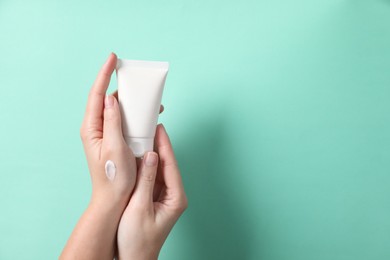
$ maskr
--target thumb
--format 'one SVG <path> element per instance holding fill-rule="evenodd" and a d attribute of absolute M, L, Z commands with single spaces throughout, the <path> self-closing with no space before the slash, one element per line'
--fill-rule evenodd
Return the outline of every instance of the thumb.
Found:
<path fill-rule="evenodd" d="M 121 123 L 121 119 L 119 107 L 117 100 L 111 95 L 106 95 L 104 102 L 104 113 L 103 136 L 103 140 L 108 143 L 109 143 L 111 147 L 116 147 L 123 143 L 124 141 L 122 133 Z"/>
<path fill-rule="evenodd" d="M 132 198 L 132 199 L 136 205 L 141 207 L 140 208 L 148 210 L 153 206 L 153 193 L 156 176 L 157 173 L 158 157 L 157 153 L 153 152 L 147 152 L 143 160 L 142 159 L 142 164 L 138 172 L 137 181 Z"/>

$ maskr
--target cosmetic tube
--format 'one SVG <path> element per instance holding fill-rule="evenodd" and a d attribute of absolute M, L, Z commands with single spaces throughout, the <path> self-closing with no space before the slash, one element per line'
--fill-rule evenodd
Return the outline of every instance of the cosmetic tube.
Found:
<path fill-rule="evenodd" d="M 155 133 L 161 102 L 163 90 L 169 66 L 168 62 L 130 60 L 118 59 L 116 69 L 118 89 L 118 96 L 122 122 L 122 130 L 125 141 L 132 150 L 136 157 L 143 157 L 144 153 L 148 151 L 153 151 Z"/>

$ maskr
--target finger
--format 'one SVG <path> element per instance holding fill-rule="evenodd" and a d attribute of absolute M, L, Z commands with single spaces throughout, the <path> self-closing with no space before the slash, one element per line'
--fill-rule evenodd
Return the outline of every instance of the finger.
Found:
<path fill-rule="evenodd" d="M 118 101 L 118 91 L 117 90 L 115 91 L 110 95 L 114 96 Z M 159 113 L 162 113 L 164 110 L 164 106 L 162 105 L 160 105 L 160 108 Z"/>
<path fill-rule="evenodd" d="M 112 147 L 118 147 L 124 143 L 124 139 L 122 134 L 121 121 L 119 106 L 117 101 L 114 97 L 110 95 L 105 97 L 104 104 L 104 112 L 103 135 L 103 143 Z"/>
<path fill-rule="evenodd" d="M 154 187 L 153 196 L 153 201 L 159 201 L 160 199 L 161 194 L 163 193 L 163 189 L 165 188 L 165 184 L 163 178 L 161 168 L 161 163 L 158 167 L 157 172 L 156 179 Z"/>
<path fill-rule="evenodd" d="M 100 70 L 96 79 L 90 91 L 88 99 L 86 111 L 85 118 L 86 127 L 93 130 L 102 130 L 103 126 L 102 127 L 103 120 L 102 122 L 103 110 L 103 104 L 107 89 L 110 81 L 111 75 L 116 65 L 117 60 L 117 56 L 112 52 Z"/>
<path fill-rule="evenodd" d="M 155 142 L 156 150 L 159 155 L 160 159 L 161 174 L 164 182 L 167 189 L 174 194 L 179 195 L 184 195 L 184 189 L 179 169 L 177 163 L 170 140 L 163 125 L 161 124 L 157 126 Z"/>
<path fill-rule="evenodd" d="M 147 152 L 143 160 L 142 159 L 142 164 L 140 168 L 138 173 L 136 186 L 132 198 L 133 196 L 134 203 L 136 203 L 142 208 L 149 209 L 153 209 L 153 192 L 154 186 L 157 170 L 158 161 L 158 157 L 157 153 L 153 152 Z"/>

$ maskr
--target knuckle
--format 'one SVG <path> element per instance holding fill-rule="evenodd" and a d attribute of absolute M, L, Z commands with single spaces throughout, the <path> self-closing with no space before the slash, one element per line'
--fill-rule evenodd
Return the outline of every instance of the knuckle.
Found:
<path fill-rule="evenodd" d="M 180 200 L 179 200 L 175 208 L 175 212 L 180 215 L 188 208 L 188 200 L 186 196 L 185 196 Z"/>
<path fill-rule="evenodd" d="M 182 199 L 181 207 L 183 213 L 188 207 L 188 201 L 187 197 L 184 197 L 183 201 Z"/>
<path fill-rule="evenodd" d="M 84 126 L 81 126 L 79 132 L 80 136 L 82 141 L 85 141 L 87 138 L 87 131 L 86 131 Z"/>
<path fill-rule="evenodd" d="M 154 176 L 153 173 L 149 172 L 145 173 L 142 176 L 143 181 L 147 184 L 149 185 L 153 184 L 154 180 Z"/>
<path fill-rule="evenodd" d="M 120 118 L 116 112 L 112 109 L 109 109 L 105 111 L 104 116 L 104 121 L 108 122 L 109 121 L 115 123 L 119 123 Z"/>
<path fill-rule="evenodd" d="M 93 87 L 92 87 L 89 92 L 88 97 L 89 99 L 95 96 L 96 97 L 102 98 L 103 99 L 105 95 L 106 94 L 98 91 Z"/>
<path fill-rule="evenodd" d="M 104 147 L 104 153 L 105 157 L 110 157 L 110 155 L 112 155 L 115 151 L 115 147 L 110 143 L 106 143 Z"/>

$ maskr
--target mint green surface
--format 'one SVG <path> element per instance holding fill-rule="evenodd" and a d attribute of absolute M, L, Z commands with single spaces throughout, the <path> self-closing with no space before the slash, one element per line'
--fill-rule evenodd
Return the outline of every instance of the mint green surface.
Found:
<path fill-rule="evenodd" d="M 181 169 L 189 201 L 189 207 L 171 233 L 160 255 L 161 260 L 175 259 L 328 260 L 390 259 L 390 0 L 346 0 L 210 1 L 36 1 L 0 0 L 0 163 L 0 259 L 55 259 L 60 253 L 75 224 L 90 200 L 91 184 L 79 134 L 88 92 L 99 68 L 112 50 L 121 58 L 169 61 L 171 66 L 163 99 L 166 110 L 160 118 L 171 136 Z M 114 76 L 110 91 L 117 87 Z"/>

